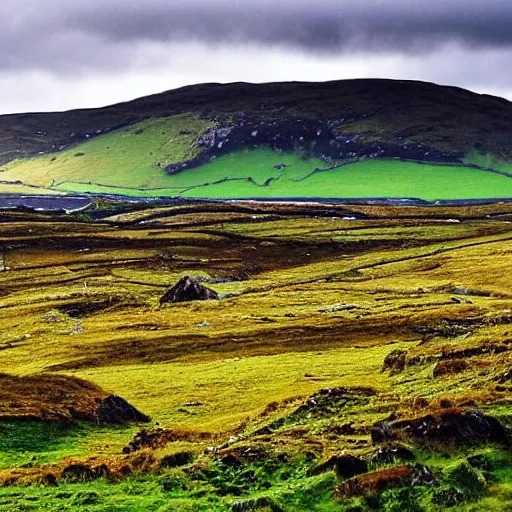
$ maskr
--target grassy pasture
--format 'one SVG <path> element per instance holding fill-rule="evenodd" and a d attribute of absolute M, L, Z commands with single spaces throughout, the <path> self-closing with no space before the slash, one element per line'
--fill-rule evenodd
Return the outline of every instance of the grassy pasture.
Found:
<path fill-rule="evenodd" d="M 16 375 L 63 374 L 84 378 L 108 392 L 120 394 L 164 427 L 190 432 L 190 439 L 177 441 L 143 456 L 159 458 L 187 448 L 212 472 L 209 480 L 191 480 L 179 469 L 151 471 L 134 469 L 133 476 L 115 485 L 100 481 L 0 489 L 0 510 L 149 510 L 231 510 L 233 501 L 265 496 L 287 511 L 371 509 L 363 499 L 336 502 L 331 496 L 336 483 L 332 473 L 310 478 L 304 469 L 344 449 L 361 455 L 372 452 L 369 428 L 395 411 L 401 415 L 418 414 L 443 400 L 475 400 L 484 410 L 508 421 L 512 412 L 508 395 L 496 388 L 497 377 L 511 364 L 507 341 L 510 337 L 512 234 L 509 223 L 484 217 L 449 224 L 433 217 L 385 218 L 345 221 L 337 217 L 286 216 L 268 205 L 266 211 L 206 213 L 199 207 L 167 208 L 112 217 L 108 223 L 73 223 L 22 217 L 0 224 L 5 271 L 0 272 L 0 359 L 2 369 Z M 112 428 L 85 424 L 61 431 L 48 431 L 35 422 L 20 427 L 4 422 L 0 454 L 0 481 L 18 475 L 29 481 L 48 471 L 56 472 L 71 461 L 95 460 L 140 467 L 120 452 L 138 429 L 136 425 Z M 510 454 L 494 446 L 451 451 L 445 458 L 436 452 L 415 449 L 420 461 L 436 469 L 440 478 L 449 479 L 449 471 L 475 452 L 488 454 L 494 479 L 487 495 L 452 510 L 503 510 L 511 504 Z M 264 487 L 240 483 L 235 469 L 222 469 L 203 450 L 234 435 L 241 436 L 240 446 L 257 446 L 276 454 L 287 453 L 287 462 L 273 468 L 250 465 Z M 372 385 L 377 396 L 347 404 L 343 410 L 327 416 L 295 417 L 291 415 L 306 397 L 324 387 Z M 158 299 L 184 273 L 203 278 L 224 297 L 219 301 L 158 306 Z M 382 494 L 382 510 L 411 507 L 412 501 L 425 510 L 442 510 L 431 503 L 431 490 L 420 488 L 417 495 Z M 434 378 L 433 371 L 440 358 L 471 349 L 468 368 L 461 372 Z M 420 360 L 395 376 L 381 370 L 385 357 L 397 348 Z M 251 436 L 256 429 L 283 418 L 284 424 L 270 435 Z M 423 328 L 458 325 L 432 336 L 425 336 Z M 202 432 L 214 436 L 200 440 L 193 436 Z M 347 423 L 355 428 L 340 434 Z"/>
<path fill-rule="evenodd" d="M 164 171 L 167 164 L 192 159 L 202 151 L 197 139 L 214 124 L 203 120 L 192 114 L 181 114 L 169 117 L 150 119 L 94 138 L 59 152 L 13 161 L 5 165 L 1 174 L 0 193 L 16 192 L 25 193 L 81 193 L 114 194 L 139 197 L 180 196 L 191 198 L 281 198 L 304 197 L 333 198 L 410 197 L 428 200 L 479 199 L 510 197 L 512 193 L 512 177 L 463 166 L 427 164 L 394 160 L 364 160 L 327 171 L 318 171 L 329 166 L 319 159 L 303 160 L 297 153 L 278 153 L 264 147 L 243 150 L 222 156 L 198 167 L 171 176 Z M 467 154 L 466 163 L 507 172 L 511 166 L 498 158 L 474 153 Z M 287 166 L 278 170 L 275 166 L 282 165 Z"/>

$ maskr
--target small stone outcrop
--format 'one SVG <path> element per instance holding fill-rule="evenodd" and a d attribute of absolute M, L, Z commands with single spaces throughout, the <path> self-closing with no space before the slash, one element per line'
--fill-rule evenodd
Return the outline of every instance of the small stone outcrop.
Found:
<path fill-rule="evenodd" d="M 146 423 L 151 421 L 150 417 L 140 412 L 123 398 L 116 395 L 110 395 L 99 402 L 97 410 L 97 419 L 99 424 L 123 424 L 127 422 L 141 422 Z"/>
<path fill-rule="evenodd" d="M 382 372 L 389 370 L 391 375 L 399 374 L 399 373 L 403 372 L 406 366 L 407 351 L 401 350 L 394 350 L 388 354 L 384 360 L 383 365 Z"/>
<path fill-rule="evenodd" d="M 339 479 L 343 480 L 364 473 L 368 472 L 368 464 L 365 460 L 350 454 L 342 454 L 340 455 L 334 455 L 327 460 L 311 468 L 308 473 L 311 476 L 319 475 L 328 471 L 335 470 L 336 473 Z"/>
<path fill-rule="evenodd" d="M 364 460 L 360 458 L 350 454 L 345 454 L 343 455 L 339 455 L 336 459 L 334 466 L 338 478 L 343 479 L 351 478 L 357 475 L 368 472 L 368 463 Z"/>
<path fill-rule="evenodd" d="M 218 292 L 206 287 L 190 276 L 184 276 L 160 298 L 160 304 L 162 305 L 168 303 L 176 303 L 203 300 L 219 300 Z"/>
<path fill-rule="evenodd" d="M 481 444 L 490 442 L 510 446 L 512 442 L 512 429 L 502 424 L 498 419 L 473 409 L 468 410 L 455 408 L 450 408 L 417 418 L 378 423 L 371 428 L 371 435 L 373 443 L 379 443 L 404 440 L 427 443 L 455 446 Z"/>

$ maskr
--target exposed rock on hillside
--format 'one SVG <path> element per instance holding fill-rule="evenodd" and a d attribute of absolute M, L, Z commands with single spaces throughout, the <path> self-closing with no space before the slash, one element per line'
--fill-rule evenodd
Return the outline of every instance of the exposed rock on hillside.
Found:
<path fill-rule="evenodd" d="M 391 375 L 399 374 L 405 369 L 406 365 L 407 351 L 401 350 L 394 350 L 388 354 L 384 360 L 382 371 L 390 370 Z"/>
<path fill-rule="evenodd" d="M 476 444 L 492 442 L 507 445 L 512 444 L 512 430 L 493 417 L 476 410 L 463 410 L 452 408 L 418 418 L 399 420 L 388 423 L 379 423 L 373 426 L 371 431 L 372 441 L 376 443 L 405 439 L 412 440 L 417 442 L 450 445 Z"/>
<path fill-rule="evenodd" d="M 128 422 L 148 422 L 152 419 L 150 417 L 140 412 L 123 398 L 115 395 L 110 395 L 100 401 L 98 406 L 97 413 L 98 423 L 107 423 L 122 424 Z"/>
<path fill-rule="evenodd" d="M 161 297 L 160 302 L 161 305 L 167 303 L 175 303 L 202 300 L 217 300 L 219 297 L 216 291 L 206 287 L 190 276 L 184 276 L 171 288 Z"/>

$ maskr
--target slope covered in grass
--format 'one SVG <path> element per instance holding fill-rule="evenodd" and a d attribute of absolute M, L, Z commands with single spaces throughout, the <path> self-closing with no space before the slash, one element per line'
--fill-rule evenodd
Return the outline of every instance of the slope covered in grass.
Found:
<path fill-rule="evenodd" d="M 510 205 L 464 208 L 404 208 L 276 205 L 247 203 L 238 205 L 200 203 L 115 215 L 108 222 L 82 223 L 19 215 L 0 224 L 6 271 L 0 272 L 0 364 L 14 375 L 40 374 L 39 379 L 62 379 L 62 374 L 85 379 L 96 389 L 115 390 L 157 421 L 148 427 L 156 442 L 125 451 L 142 425 L 98 426 L 93 423 L 62 427 L 32 421 L 20 426 L 0 419 L 0 510 L 29 510 L 230 512 L 241 509 L 327 512 L 334 511 L 500 511 L 511 507 L 510 448 L 495 441 L 435 438 L 428 446 L 405 435 L 400 446 L 408 460 L 374 458 L 386 447 L 375 440 L 371 430 L 382 422 L 462 414 L 488 414 L 507 426 L 511 417 L 510 386 L 511 224 L 488 214 L 510 215 Z M 349 479 L 327 462 L 344 453 L 366 462 L 365 484 L 377 486 L 382 472 L 405 473 L 404 465 L 427 467 L 436 478 L 436 485 L 410 485 L 399 481 L 397 487 L 360 495 L 340 495 Z M 221 300 L 159 306 L 160 296 L 184 274 L 195 276 L 220 294 Z M 403 365 L 390 366 L 388 357 L 400 352 Z M 365 219 L 350 221 L 341 217 L 365 214 Z M 460 211 L 462 223 L 446 222 Z M 13 399 L 11 392 L 1 405 L 5 410 Z"/>
<path fill-rule="evenodd" d="M 227 180 L 221 183 L 214 183 L 184 191 L 183 195 L 187 197 L 205 197 L 220 198 L 267 197 L 298 198 L 302 197 L 333 198 L 367 198 L 378 197 L 407 198 L 418 198 L 426 200 L 453 199 L 503 198 L 512 196 L 512 178 L 468 167 L 458 166 L 431 165 L 393 160 L 366 160 L 326 171 L 312 173 L 299 179 L 285 170 L 264 187 L 259 186 L 254 182 Z M 206 173 L 209 166 L 204 166 Z"/>
<path fill-rule="evenodd" d="M 18 181 L 39 187 L 54 188 L 65 182 L 87 183 L 142 189 L 160 188 L 168 186 L 164 169 L 167 163 L 195 158 L 199 151 L 197 140 L 212 124 L 188 114 L 178 116 L 148 120 L 98 137 L 56 154 L 50 154 L 13 162 L 7 165 L 1 176 L 4 181 Z"/>
<path fill-rule="evenodd" d="M 242 150 L 217 158 L 196 168 L 184 170 L 176 174 L 169 174 L 163 169 L 169 161 L 192 158 L 199 149 L 191 143 L 192 131 L 206 128 L 200 122 L 187 117 L 155 120 L 100 137 L 53 157 L 47 156 L 11 163 L 3 174 L 6 180 L 22 181 L 35 187 L 40 186 L 64 193 L 98 193 L 145 197 L 174 196 L 229 199 L 246 198 L 370 198 L 374 197 L 417 198 L 427 200 L 486 199 L 512 197 L 512 177 L 461 165 L 440 165 L 380 159 L 371 159 L 350 163 L 328 170 L 328 164 L 316 158 L 305 159 L 297 153 L 273 151 L 264 147 Z M 484 159 L 474 156 L 472 162 L 486 167 Z"/>

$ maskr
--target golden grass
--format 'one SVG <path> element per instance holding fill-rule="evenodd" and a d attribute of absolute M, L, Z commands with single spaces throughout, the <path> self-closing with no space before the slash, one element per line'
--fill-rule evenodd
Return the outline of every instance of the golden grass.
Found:
<path fill-rule="evenodd" d="M 511 230 L 507 222 L 481 219 L 457 224 L 432 219 L 347 221 L 301 217 L 275 219 L 258 213 L 254 217 L 227 211 L 209 218 L 201 204 L 199 211 L 168 208 L 112 217 L 109 223 L 85 224 L 17 219 L 0 225 L 0 238 L 6 248 L 3 259 L 10 270 L 0 272 L 0 365 L 15 375 L 64 373 L 89 380 L 107 391 L 119 394 L 164 426 L 227 435 L 250 423 L 258 424 L 268 404 L 307 396 L 324 387 L 372 385 L 379 393 L 374 409 L 346 412 L 367 428 L 409 397 L 425 397 L 428 401 L 444 396 L 472 396 L 489 405 L 504 397 L 493 390 L 496 371 L 492 364 L 506 365 L 507 353 L 475 353 L 466 371 L 433 378 L 434 363 L 447 351 L 506 345 L 510 335 L 506 318 L 511 309 Z M 214 281 L 208 285 L 224 296 L 223 300 L 161 306 L 157 303 L 165 289 L 186 273 Z M 426 335 L 424 330 L 448 319 L 452 322 L 475 319 L 476 329 L 446 338 Z M 385 355 L 396 349 L 408 350 L 408 358 L 418 360 L 396 377 L 381 371 Z M 112 453 L 124 443 L 120 433 L 104 432 L 90 437 L 90 453 Z M 345 440 L 328 441 L 341 449 Z M 153 223 L 137 224 L 142 218 Z M 455 303 L 454 296 L 467 300 Z"/>

